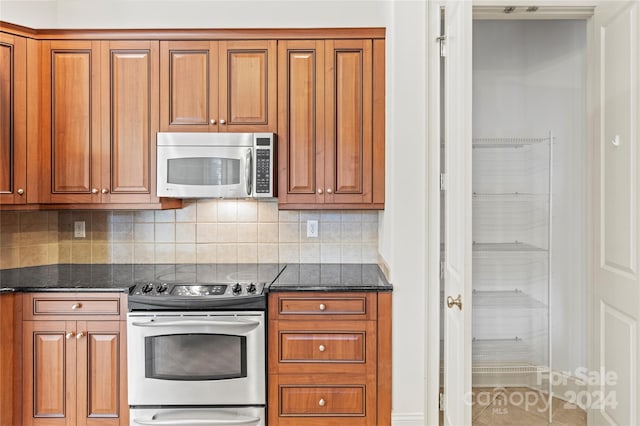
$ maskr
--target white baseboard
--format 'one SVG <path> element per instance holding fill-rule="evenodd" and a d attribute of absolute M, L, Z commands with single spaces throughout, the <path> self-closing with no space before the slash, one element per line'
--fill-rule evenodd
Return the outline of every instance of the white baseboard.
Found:
<path fill-rule="evenodd" d="M 424 413 L 392 413 L 392 426 L 424 426 L 425 422 Z"/>

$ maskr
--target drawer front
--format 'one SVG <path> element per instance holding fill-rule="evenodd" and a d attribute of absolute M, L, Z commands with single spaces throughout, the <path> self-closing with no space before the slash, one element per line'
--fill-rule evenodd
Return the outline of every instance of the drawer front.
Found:
<path fill-rule="evenodd" d="M 296 386 L 282 385 L 280 388 L 280 416 L 365 416 L 365 386 L 350 385 L 340 386 Z"/>
<path fill-rule="evenodd" d="M 376 293 L 370 293 L 316 293 L 310 294 L 302 292 L 298 293 L 283 293 L 271 295 L 271 306 L 272 318 L 284 319 L 297 317 L 302 318 L 321 318 L 329 316 L 335 319 L 345 319 L 349 320 L 364 319 L 375 319 L 376 313 Z"/>
<path fill-rule="evenodd" d="M 99 318 L 117 319 L 126 312 L 124 295 L 118 294 L 59 294 L 43 294 L 30 294 L 25 297 L 25 302 L 27 305 L 24 310 L 25 319 L 46 319 L 50 318 L 61 319 L 65 317 L 81 318 L 90 319 Z"/>
<path fill-rule="evenodd" d="M 365 353 L 366 332 L 324 333 L 284 332 L 280 333 L 280 341 L 281 349 L 280 362 L 325 362 L 330 363 L 337 362 L 362 363 L 366 362 Z"/>

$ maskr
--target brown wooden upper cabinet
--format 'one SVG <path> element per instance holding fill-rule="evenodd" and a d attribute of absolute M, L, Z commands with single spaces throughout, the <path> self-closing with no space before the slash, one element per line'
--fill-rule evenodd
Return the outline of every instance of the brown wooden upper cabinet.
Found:
<path fill-rule="evenodd" d="M 239 132 L 274 132 L 276 128 L 276 40 L 253 40 L 249 41 L 161 41 L 160 46 L 160 117 L 160 131 Z"/>
<path fill-rule="evenodd" d="M 122 203 L 158 203 L 155 193 L 155 140 L 158 127 L 159 95 L 159 42 L 151 41 L 43 41 L 41 51 L 42 116 L 41 159 L 41 202 L 57 204 Z"/>
<path fill-rule="evenodd" d="M 278 61 L 279 77 L 278 93 L 279 189 L 279 208 L 285 209 L 328 208 L 353 209 L 384 209 L 384 40 L 361 40 L 331 40 L 283 41 L 279 43 Z"/>
<path fill-rule="evenodd" d="M 25 204 L 27 199 L 27 162 L 27 130 L 26 123 L 27 77 L 26 66 L 27 48 L 25 38 L 8 34 L 0 33 L 0 124 L 0 177 L 0 204 Z"/>

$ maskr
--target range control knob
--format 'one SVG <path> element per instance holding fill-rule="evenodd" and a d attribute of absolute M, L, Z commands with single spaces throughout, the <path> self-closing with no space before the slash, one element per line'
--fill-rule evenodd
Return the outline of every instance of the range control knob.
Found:
<path fill-rule="evenodd" d="M 237 283 L 232 286 L 232 291 L 234 295 L 239 295 L 242 291 L 242 286 L 238 283 Z"/>
<path fill-rule="evenodd" d="M 161 293 L 159 294 L 165 293 L 168 289 L 167 283 L 157 284 L 156 289 L 157 293 Z"/>
<path fill-rule="evenodd" d="M 154 283 L 147 283 L 143 285 L 141 289 L 143 294 L 146 294 L 152 291 L 154 287 L 153 284 Z"/>
<path fill-rule="evenodd" d="M 254 283 L 250 283 L 247 287 L 247 293 L 250 294 L 255 294 L 257 289 Z"/>

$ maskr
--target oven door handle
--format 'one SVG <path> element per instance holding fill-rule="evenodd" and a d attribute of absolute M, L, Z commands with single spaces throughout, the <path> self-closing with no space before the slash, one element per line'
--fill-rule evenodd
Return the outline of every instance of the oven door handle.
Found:
<path fill-rule="evenodd" d="M 219 320 L 184 320 L 158 321 L 151 320 L 146 322 L 132 322 L 132 326 L 145 327 L 156 327 L 179 326 L 212 326 L 249 327 L 253 328 L 260 325 L 260 321 L 244 320 L 227 321 Z"/>
<path fill-rule="evenodd" d="M 254 417 L 240 417 L 236 419 L 186 419 L 182 420 L 178 419 L 156 420 L 152 418 L 134 418 L 133 421 L 140 425 L 174 425 L 178 426 L 185 425 L 256 425 L 260 422 L 260 418 Z"/>

